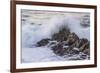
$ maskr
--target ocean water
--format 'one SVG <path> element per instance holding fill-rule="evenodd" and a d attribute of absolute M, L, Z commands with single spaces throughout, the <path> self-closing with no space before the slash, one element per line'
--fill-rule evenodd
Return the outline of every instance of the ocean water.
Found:
<path fill-rule="evenodd" d="M 71 32 L 75 32 L 78 36 L 80 38 L 88 38 L 86 39 L 90 40 L 90 27 L 85 27 L 85 28 L 81 26 L 80 21 L 84 15 L 90 15 L 87 13 L 73 13 L 69 12 L 65 13 L 57 12 L 36 11 L 28 10 L 22 10 L 21 17 L 22 15 L 22 25 L 21 23 L 22 27 L 22 41 L 21 39 L 22 43 L 22 63 L 36 62 L 40 62 L 55 61 L 65 61 L 69 59 L 69 56 L 66 60 L 64 57 L 62 57 L 55 55 L 51 49 L 52 48 L 45 47 L 47 46 L 41 47 L 37 47 L 35 46 L 37 42 L 45 38 L 51 38 L 51 35 L 58 32 L 62 26 L 63 26 L 70 29 Z M 78 57 L 78 55 L 74 55 L 76 56 L 72 56 L 74 57 Z"/>

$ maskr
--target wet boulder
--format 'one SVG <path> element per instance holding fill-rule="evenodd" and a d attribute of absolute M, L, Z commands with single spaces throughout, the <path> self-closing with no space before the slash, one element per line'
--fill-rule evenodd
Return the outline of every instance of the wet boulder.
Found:
<path fill-rule="evenodd" d="M 41 41 L 37 42 L 36 46 L 38 47 L 45 46 L 49 43 L 50 39 L 46 38 L 47 39 L 42 39 Z"/>
<path fill-rule="evenodd" d="M 69 53 L 73 55 L 78 54 L 80 53 L 78 52 L 80 52 L 78 48 L 73 48 Z"/>
<path fill-rule="evenodd" d="M 60 43 L 55 40 L 50 40 L 48 44 L 48 47 L 52 47 L 58 45 L 56 44 Z"/>
<path fill-rule="evenodd" d="M 83 51 L 87 49 L 88 48 L 90 48 L 90 45 L 88 40 L 86 39 L 81 39 L 81 41 L 79 45 L 80 52 L 81 51 Z"/>
<path fill-rule="evenodd" d="M 69 46 L 73 44 L 74 42 L 75 44 L 75 41 L 79 40 L 79 37 L 74 33 L 70 33 L 67 38 L 67 40 L 66 40 Z"/>
<path fill-rule="evenodd" d="M 77 34 L 73 32 L 71 33 L 69 29 L 63 28 L 57 33 L 54 33 L 51 37 L 51 39 L 48 38 L 40 40 L 41 41 L 37 42 L 37 46 L 36 44 L 37 47 L 46 46 L 50 48 L 56 55 L 65 57 L 67 59 L 68 58 L 70 60 L 79 60 L 88 59 L 86 58 L 90 57 L 90 41 L 87 40 L 89 39 L 83 38 L 80 39 L 77 35 Z"/>
<path fill-rule="evenodd" d="M 79 47 L 78 45 L 79 49 L 84 43 L 90 42 L 85 38 L 83 38 L 79 40 Z"/>
<path fill-rule="evenodd" d="M 61 41 L 67 40 L 68 35 L 70 34 L 70 30 L 65 28 L 62 28 L 59 32 L 52 35 L 52 39 L 54 40 Z"/>
<path fill-rule="evenodd" d="M 58 55 L 63 56 L 64 54 L 65 48 L 64 50 L 62 42 L 59 42 L 58 44 L 52 47 L 53 52 Z"/>

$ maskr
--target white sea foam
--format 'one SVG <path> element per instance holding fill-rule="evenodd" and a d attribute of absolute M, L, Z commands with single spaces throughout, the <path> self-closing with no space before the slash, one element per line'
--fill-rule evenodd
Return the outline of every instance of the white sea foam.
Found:
<path fill-rule="evenodd" d="M 47 38 L 51 38 L 51 36 L 53 33 L 57 33 L 60 29 L 62 26 L 70 29 L 71 32 L 75 32 L 78 36 L 80 38 L 88 38 L 86 39 L 90 40 L 90 30 L 89 32 L 90 28 L 89 27 L 87 28 L 82 27 L 80 24 L 80 20 L 76 18 L 78 17 L 71 15 L 63 15 L 63 16 L 59 14 L 60 15 L 50 16 L 46 16 L 51 18 L 47 19 L 44 20 L 46 21 L 39 19 L 35 20 L 31 17 L 28 19 L 24 18 L 26 19 L 25 24 L 22 24 L 22 49 L 23 47 L 22 52 L 22 61 L 25 62 L 33 62 L 48 61 L 64 60 L 65 60 L 65 59 L 54 55 L 54 53 L 49 49 L 51 48 L 37 47 L 33 46 L 37 43 L 36 42 L 40 41 L 42 39 Z M 22 18 L 24 19 L 23 16 Z M 35 24 L 30 24 L 33 23 Z"/>

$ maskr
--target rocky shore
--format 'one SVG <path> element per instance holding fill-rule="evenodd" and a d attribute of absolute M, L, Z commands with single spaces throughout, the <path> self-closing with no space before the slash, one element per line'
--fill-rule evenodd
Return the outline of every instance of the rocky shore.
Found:
<path fill-rule="evenodd" d="M 36 46 L 38 47 L 45 46 L 52 48 L 51 49 L 56 55 L 61 56 L 67 59 L 68 60 L 83 60 L 90 59 L 90 41 L 88 39 L 84 38 L 79 38 L 74 32 L 70 32 L 70 30 L 65 28 L 64 26 L 58 33 L 54 33 L 51 38 L 47 38 L 43 39 L 38 42 L 37 42 Z"/>

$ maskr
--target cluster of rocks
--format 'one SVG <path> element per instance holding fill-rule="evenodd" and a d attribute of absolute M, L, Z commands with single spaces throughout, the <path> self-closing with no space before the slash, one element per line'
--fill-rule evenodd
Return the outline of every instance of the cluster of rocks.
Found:
<path fill-rule="evenodd" d="M 66 58 L 75 56 L 76 54 L 77 56 L 73 58 L 69 58 L 72 60 L 78 60 L 89 59 L 90 53 L 90 44 L 89 46 L 90 42 L 87 40 L 89 39 L 83 38 L 80 39 L 74 32 L 71 33 L 69 29 L 63 28 L 59 31 L 59 32 L 52 35 L 51 40 L 50 38 L 42 39 L 41 41 L 37 42 L 36 46 L 39 47 L 43 46 L 47 46 L 50 47 L 55 54 Z"/>

